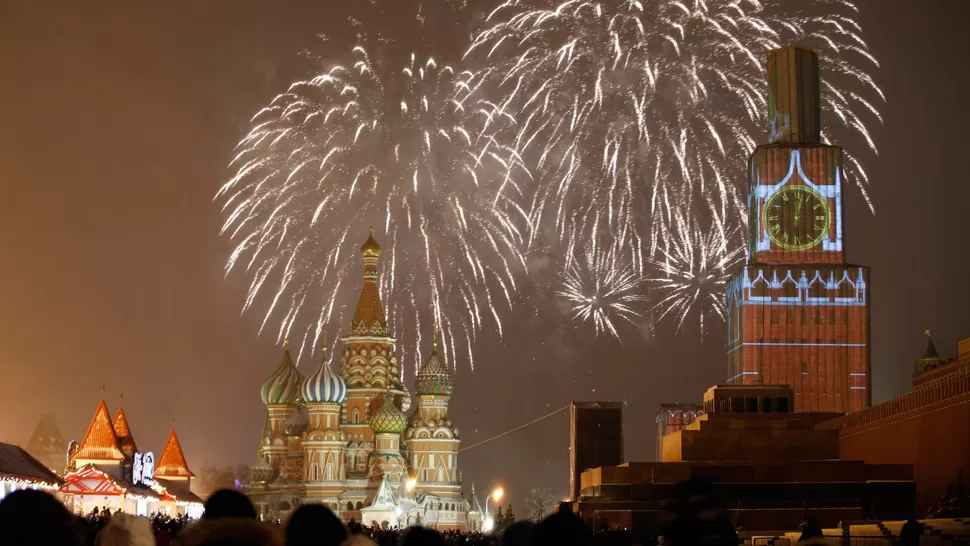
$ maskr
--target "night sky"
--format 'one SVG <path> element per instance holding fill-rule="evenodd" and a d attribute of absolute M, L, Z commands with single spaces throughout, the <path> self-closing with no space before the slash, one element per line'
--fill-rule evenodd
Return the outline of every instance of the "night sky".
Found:
<path fill-rule="evenodd" d="M 352 2 L 167 2 L 134 8 L 130 2 L 0 2 L 0 326 L 0 441 L 24 443 L 42 413 L 54 413 L 66 440 L 81 439 L 104 386 L 111 411 L 124 391 L 126 411 L 140 449 L 160 451 L 174 419 L 190 467 L 252 462 L 263 421 L 259 386 L 278 364 L 282 353 L 271 334 L 257 337 L 261 314 L 239 315 L 247 284 L 241 275 L 224 279 L 223 265 L 231 247 L 217 235 L 223 218 L 212 196 L 229 175 L 226 165 L 253 112 L 307 71 L 296 53 L 317 44 L 322 23 L 341 18 L 326 6 Z M 970 140 L 967 1 L 863 0 L 859 2 L 866 39 L 882 66 L 874 75 L 887 97 L 883 127 L 871 127 L 881 155 L 867 163 L 876 215 L 870 214 L 857 190 L 847 192 L 847 259 L 872 267 L 872 337 L 873 401 L 904 394 L 928 327 L 943 355 L 953 354 L 958 338 L 970 335 L 970 244 L 968 176 L 963 166 Z M 704 388 L 725 379 L 724 336 L 719 328 L 700 341 L 696 333 L 658 330 L 649 342 L 631 332 L 622 346 L 554 317 L 536 318 L 526 310 L 501 341 L 486 333 L 476 346 L 476 370 L 459 363 L 451 412 L 466 446 L 577 400 L 626 400 L 627 455 L 630 460 L 653 460 L 654 410 L 657 403 L 699 401 Z M 482 499 L 488 484 L 501 483 L 518 506 L 530 487 L 547 484 L 565 496 L 568 480 L 568 417 L 564 414 L 461 455 L 466 485 L 475 480 Z"/>

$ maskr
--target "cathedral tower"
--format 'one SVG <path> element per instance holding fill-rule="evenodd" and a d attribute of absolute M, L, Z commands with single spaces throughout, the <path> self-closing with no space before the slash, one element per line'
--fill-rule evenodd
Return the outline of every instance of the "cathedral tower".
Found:
<path fill-rule="evenodd" d="M 269 463 L 279 472 L 284 460 L 290 454 L 289 437 L 286 428 L 286 423 L 298 407 L 300 390 L 303 379 L 293 363 L 289 351 L 289 341 L 284 342 L 284 356 L 279 366 L 274 373 L 262 384 L 261 393 L 262 400 L 267 408 L 268 418 L 267 429 L 262 440 L 261 451 Z"/>
<path fill-rule="evenodd" d="M 770 52 L 767 59 L 769 144 L 758 146 L 749 159 L 748 206 L 749 248 L 747 264 L 726 284 L 726 302 L 728 322 L 728 382 L 734 384 L 788 384 L 795 390 L 795 411 L 854 412 L 870 405 L 869 306 L 869 268 L 845 263 L 843 240 L 844 226 L 842 148 L 820 143 L 820 88 L 817 53 L 800 47 L 788 47 Z"/>
<path fill-rule="evenodd" d="M 341 408 L 347 394 L 347 388 L 345 382 L 331 370 L 327 354 L 326 340 L 324 341 L 323 354 L 320 366 L 315 372 L 308 376 L 302 387 L 302 395 L 306 403 L 309 416 L 309 425 L 302 445 L 305 455 L 304 477 L 307 499 L 328 505 L 334 512 L 339 513 L 339 496 L 345 490 L 346 470 L 344 450 L 346 443 L 341 427 Z"/>
<path fill-rule="evenodd" d="M 350 335 L 342 338 L 343 346 L 340 373 L 347 387 L 342 430 L 349 443 L 348 473 L 366 474 L 369 454 L 374 448 L 375 436 L 369 421 L 382 405 L 386 394 L 392 397 L 404 397 L 404 392 L 398 376 L 398 362 L 393 350 L 395 341 L 390 335 L 380 297 L 378 266 L 381 250 L 371 231 L 369 238 L 361 247 L 363 266 L 363 283 L 358 303 L 350 328 Z"/>
<path fill-rule="evenodd" d="M 401 436 L 407 425 L 407 419 L 401 410 L 395 406 L 392 394 L 387 393 L 380 408 L 371 416 L 370 425 L 375 435 L 375 447 L 369 460 L 369 477 L 372 482 L 387 480 L 396 488 L 404 478 L 407 469 L 406 462 L 401 454 Z"/>
<path fill-rule="evenodd" d="M 457 432 L 448 416 L 448 406 L 453 390 L 452 377 L 437 352 L 437 341 L 434 337 L 431 354 L 416 376 L 417 409 L 411 418 L 407 436 L 409 446 L 410 464 L 419 489 L 446 498 L 460 497 L 460 484 L 458 478 L 457 464 L 459 443 Z"/>

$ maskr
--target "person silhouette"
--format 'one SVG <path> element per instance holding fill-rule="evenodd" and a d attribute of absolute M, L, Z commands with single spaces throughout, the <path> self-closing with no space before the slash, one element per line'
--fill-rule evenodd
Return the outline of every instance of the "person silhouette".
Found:
<path fill-rule="evenodd" d="M 57 499 L 45 492 L 27 489 L 15 491 L 5 497 L 0 504 L 0 531 L 3 537 L 0 541 L 7 546 L 80 546 L 81 536 L 75 519 Z"/>
<path fill-rule="evenodd" d="M 533 544 L 537 546 L 589 546 L 593 544 L 594 537 L 591 531 L 580 517 L 568 512 L 557 512 L 548 517 L 535 527 Z"/>
<path fill-rule="evenodd" d="M 291 516 L 286 526 L 285 535 L 286 546 L 339 546 L 347 539 L 348 535 L 347 529 L 336 515 L 328 508 L 321 504 L 310 503 L 300 506 Z"/>
<path fill-rule="evenodd" d="M 223 518 L 238 518 L 254 520 L 257 519 L 257 513 L 251 501 L 244 494 L 233 490 L 223 489 L 217 491 L 210 496 L 205 503 L 202 519 L 209 520 Z"/>
<path fill-rule="evenodd" d="M 501 540 L 502 546 L 531 546 L 534 542 L 536 526 L 532 521 L 519 521 L 506 528 L 502 535 Z"/>
<path fill-rule="evenodd" d="M 700 480 L 688 480 L 675 485 L 672 496 L 663 502 L 661 532 L 665 546 L 737 546 L 737 534 L 729 515 L 717 495 L 713 484 Z"/>
<path fill-rule="evenodd" d="M 445 540 L 440 534 L 433 530 L 421 527 L 412 527 L 403 533 L 398 541 L 399 546 L 445 546 Z"/>

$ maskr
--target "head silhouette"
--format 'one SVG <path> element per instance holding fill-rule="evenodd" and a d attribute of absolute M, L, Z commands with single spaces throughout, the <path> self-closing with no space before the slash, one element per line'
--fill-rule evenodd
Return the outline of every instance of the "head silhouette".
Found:
<path fill-rule="evenodd" d="M 534 542 L 534 538 L 536 526 L 532 521 L 524 520 L 511 525 L 502 533 L 501 542 L 502 546 L 531 546 Z"/>
<path fill-rule="evenodd" d="M 672 546 L 719 546 L 736 545 L 737 535 L 730 517 L 720 501 L 712 484 L 699 480 L 690 480 L 678 484 L 674 489 L 672 497 L 664 501 L 662 518 L 661 533 L 666 544 Z"/>
<path fill-rule="evenodd" d="M 45 492 L 34 490 L 18 490 L 7 496 L 0 504 L 0 531 L 3 535 L 2 544 L 13 546 L 80 545 L 80 537 L 75 519 L 57 499 Z"/>
<path fill-rule="evenodd" d="M 233 518 L 256 519 L 257 515 L 254 507 L 250 500 L 240 492 L 226 489 L 222 489 L 214 493 L 209 497 L 204 506 L 204 510 L 203 519 L 210 520 L 222 518 Z"/>
<path fill-rule="evenodd" d="M 588 546 L 593 544 L 593 536 L 591 531 L 579 516 L 566 512 L 558 512 L 546 518 L 535 528 L 533 544 L 537 546 Z"/>
<path fill-rule="evenodd" d="M 287 523 L 285 533 L 287 546 L 339 546 L 345 541 L 348 535 L 347 529 L 336 515 L 328 508 L 320 504 L 306 504 L 299 507 L 292 515 Z"/>
<path fill-rule="evenodd" d="M 445 546 L 445 540 L 440 534 L 433 530 L 421 527 L 412 527 L 403 533 L 399 541 L 399 546 Z"/>

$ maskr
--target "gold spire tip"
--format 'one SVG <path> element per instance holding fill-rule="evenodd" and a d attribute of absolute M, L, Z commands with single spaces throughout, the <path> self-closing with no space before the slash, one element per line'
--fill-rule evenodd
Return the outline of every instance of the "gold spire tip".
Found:
<path fill-rule="evenodd" d="M 433 339 L 432 343 L 433 345 L 433 349 L 436 350 L 437 348 L 437 339 L 436 335 L 437 329 L 437 324 L 436 320 L 433 324 Z"/>
<path fill-rule="evenodd" d="M 326 359 L 327 355 L 327 342 L 326 329 L 323 330 L 323 334 L 322 355 L 324 360 Z"/>
<path fill-rule="evenodd" d="M 924 332 L 926 336 L 930 336 L 931 335 L 931 331 L 928 329 L 926 330 L 924 331 L 926 332 Z"/>
<path fill-rule="evenodd" d="M 285 351 L 289 351 L 289 349 L 290 339 L 287 337 L 284 342 L 284 349 Z"/>

